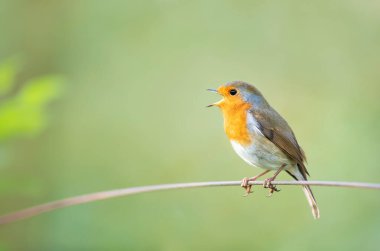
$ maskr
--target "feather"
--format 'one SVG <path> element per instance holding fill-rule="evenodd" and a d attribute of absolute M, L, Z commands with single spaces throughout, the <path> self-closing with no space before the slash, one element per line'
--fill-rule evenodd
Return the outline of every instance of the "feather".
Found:
<path fill-rule="evenodd" d="M 266 103 L 267 105 L 264 110 L 258 107 L 254 107 L 250 111 L 258 123 L 260 127 L 259 128 L 265 137 L 273 143 L 279 148 L 292 160 L 296 162 L 299 169 L 302 174 L 305 178 L 309 174 L 304 164 L 306 160 L 305 154 L 299 145 L 295 137 L 293 132 L 287 122 L 272 108 Z"/>

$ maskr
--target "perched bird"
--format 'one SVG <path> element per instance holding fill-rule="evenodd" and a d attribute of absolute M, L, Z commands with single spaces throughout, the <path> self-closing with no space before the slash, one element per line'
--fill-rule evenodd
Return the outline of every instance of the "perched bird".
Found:
<path fill-rule="evenodd" d="M 221 108 L 224 118 L 224 126 L 225 132 L 230 141 L 235 152 L 246 162 L 250 165 L 265 169 L 265 171 L 251 178 L 243 178 L 241 186 L 246 189 L 247 195 L 251 192 L 251 186 L 248 181 L 254 181 L 265 174 L 271 171 L 276 171 L 272 177 L 265 180 L 264 187 L 270 188 L 271 193 L 278 190 L 271 183 L 281 171 L 285 171 L 296 180 L 302 181 L 306 181 L 309 174 L 304 163 L 306 160 L 305 155 L 298 143 L 292 130 L 288 124 L 269 104 L 257 88 L 245 82 L 239 81 L 234 81 L 221 86 L 217 90 L 211 89 L 207 89 L 220 94 L 223 98 L 219 102 L 209 105 L 209 107 L 214 106 Z M 312 211 L 314 218 L 319 218 L 320 214 L 314 197 L 310 187 L 305 185 L 303 189 Z"/>

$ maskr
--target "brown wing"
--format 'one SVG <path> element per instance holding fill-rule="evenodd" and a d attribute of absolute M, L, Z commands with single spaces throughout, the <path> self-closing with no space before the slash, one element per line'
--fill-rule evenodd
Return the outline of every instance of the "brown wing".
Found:
<path fill-rule="evenodd" d="M 262 110 L 258 109 L 251 110 L 252 115 L 254 116 L 260 127 L 259 128 L 266 138 L 267 138 L 285 153 L 288 157 L 296 162 L 301 172 L 305 179 L 309 174 L 303 162 L 307 160 L 306 159 L 305 155 L 298 143 L 293 132 L 288 124 L 273 108 L 269 107 L 269 109 Z"/>

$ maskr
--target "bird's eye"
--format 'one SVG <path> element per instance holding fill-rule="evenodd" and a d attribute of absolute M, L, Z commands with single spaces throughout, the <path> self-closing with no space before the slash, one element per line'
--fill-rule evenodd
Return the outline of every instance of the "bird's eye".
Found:
<path fill-rule="evenodd" d="M 229 94 L 233 96 L 237 94 L 237 90 L 236 89 L 232 89 L 228 92 L 231 93 Z"/>

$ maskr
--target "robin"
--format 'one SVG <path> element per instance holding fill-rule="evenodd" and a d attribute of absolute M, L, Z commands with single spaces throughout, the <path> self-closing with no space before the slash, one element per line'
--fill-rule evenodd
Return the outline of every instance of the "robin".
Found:
<path fill-rule="evenodd" d="M 265 169 L 265 171 L 251 178 L 244 178 L 241 185 L 246 191 L 247 196 L 251 191 L 251 186 L 248 181 L 254 181 L 271 171 L 275 171 L 274 175 L 264 181 L 264 187 L 269 188 L 271 194 L 278 189 L 272 183 L 281 171 L 285 171 L 296 180 L 302 181 L 306 181 L 309 174 L 305 166 L 306 158 L 304 152 L 299 145 L 292 130 L 286 121 L 269 104 L 257 88 L 243 81 L 234 81 L 221 86 L 216 90 L 212 89 L 207 89 L 219 94 L 223 97 L 220 101 L 210 105 L 207 107 L 216 106 L 223 111 L 225 132 L 230 141 L 235 152 L 246 162 L 250 165 Z M 303 189 L 311 208 L 315 220 L 320 217 L 319 210 L 310 187 L 304 184 Z"/>

